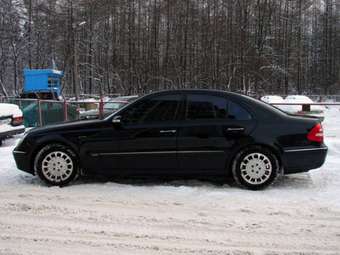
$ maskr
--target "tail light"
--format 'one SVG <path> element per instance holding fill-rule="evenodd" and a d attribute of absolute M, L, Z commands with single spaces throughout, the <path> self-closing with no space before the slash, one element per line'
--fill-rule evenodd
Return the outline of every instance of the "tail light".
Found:
<path fill-rule="evenodd" d="M 18 126 L 23 124 L 23 116 L 19 116 L 17 117 L 13 117 L 12 120 L 12 125 L 14 126 Z"/>
<path fill-rule="evenodd" d="M 308 134 L 307 137 L 308 140 L 314 142 L 322 143 L 324 139 L 323 128 L 321 124 L 319 123 L 315 125 Z"/>

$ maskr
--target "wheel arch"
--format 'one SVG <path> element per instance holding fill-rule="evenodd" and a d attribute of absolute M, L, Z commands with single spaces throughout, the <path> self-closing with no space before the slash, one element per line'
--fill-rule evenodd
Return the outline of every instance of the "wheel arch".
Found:
<path fill-rule="evenodd" d="M 60 136 L 56 135 L 52 135 L 54 136 L 42 137 L 40 140 L 39 138 L 35 146 L 32 151 L 31 156 L 31 161 L 30 163 L 31 169 L 35 169 L 34 163 L 35 165 L 35 159 L 38 153 L 46 146 L 50 144 L 59 144 L 69 148 L 75 155 L 79 160 L 79 152 L 77 146 Z M 34 173 L 35 175 L 35 170 Z"/>
<path fill-rule="evenodd" d="M 243 150 L 250 147 L 260 147 L 268 150 L 272 152 L 276 157 L 279 163 L 279 167 L 282 168 L 283 165 L 281 153 L 279 148 L 276 147 L 276 146 L 263 143 L 254 143 L 250 144 L 245 144 L 241 146 L 238 147 L 232 151 L 232 155 L 229 159 L 227 163 L 228 175 L 228 177 L 232 176 L 232 171 L 231 171 L 233 163 L 237 155 Z"/>

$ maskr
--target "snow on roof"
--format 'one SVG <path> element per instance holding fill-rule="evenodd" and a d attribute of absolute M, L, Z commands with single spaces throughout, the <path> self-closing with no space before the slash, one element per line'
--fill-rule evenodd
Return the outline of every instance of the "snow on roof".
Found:
<path fill-rule="evenodd" d="M 267 96 L 263 96 L 261 99 L 261 101 L 263 101 L 270 104 L 273 103 L 283 103 L 284 101 L 284 100 L 281 96 L 273 95 L 265 95 Z"/>
<path fill-rule="evenodd" d="M 15 117 L 24 115 L 22 113 L 22 112 L 18 106 L 14 104 L 0 103 L 0 117 L 7 116 L 13 116 Z"/>
<path fill-rule="evenodd" d="M 285 100 L 286 102 L 297 103 L 313 103 L 313 100 L 306 96 L 302 95 L 290 95 L 288 96 L 287 96 Z"/>

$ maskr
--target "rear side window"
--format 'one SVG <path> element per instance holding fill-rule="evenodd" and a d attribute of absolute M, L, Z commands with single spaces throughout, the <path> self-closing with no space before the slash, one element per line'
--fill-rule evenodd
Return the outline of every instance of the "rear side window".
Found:
<path fill-rule="evenodd" d="M 148 98 L 137 102 L 129 107 L 123 112 L 122 117 L 123 122 L 127 124 L 147 123 L 154 122 L 158 122 L 171 121 L 175 119 L 176 113 L 181 99 L 181 95 L 170 95 L 166 96 L 157 96 L 152 98 Z"/>
<path fill-rule="evenodd" d="M 239 120 L 247 120 L 251 119 L 251 115 L 242 107 L 235 103 L 230 101 L 223 97 L 214 96 L 208 95 L 188 95 L 187 99 L 186 120 L 196 120 L 213 119 L 222 120 L 226 119 Z"/>
<path fill-rule="evenodd" d="M 237 104 L 233 102 L 229 101 L 229 105 L 228 116 L 229 119 L 238 120 L 249 120 L 252 118 L 249 112 L 242 107 Z"/>
<path fill-rule="evenodd" d="M 186 118 L 189 120 L 212 119 L 227 119 L 227 113 L 228 103 L 226 99 L 221 97 L 206 95 L 189 95 L 187 98 L 187 109 Z"/>

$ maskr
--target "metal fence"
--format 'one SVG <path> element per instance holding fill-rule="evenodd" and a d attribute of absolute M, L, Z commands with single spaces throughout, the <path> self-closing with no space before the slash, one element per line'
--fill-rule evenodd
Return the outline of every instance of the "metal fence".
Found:
<path fill-rule="evenodd" d="M 340 102 L 340 95 L 305 95 L 307 96 L 315 102 Z M 278 96 L 281 96 L 283 98 L 287 97 L 289 95 L 282 95 L 278 94 Z"/>
<path fill-rule="evenodd" d="M 46 125 L 59 123 L 67 121 L 79 120 L 81 111 L 92 110 L 98 110 L 98 117 L 102 119 L 103 113 L 103 104 L 104 104 L 102 100 L 98 101 L 85 102 L 83 101 L 62 101 L 52 100 L 30 99 L 25 99 L 8 97 L 6 98 L 2 98 L 0 102 L 15 104 L 19 106 L 23 113 L 24 119 L 24 125 L 27 127 L 45 126 Z"/>

